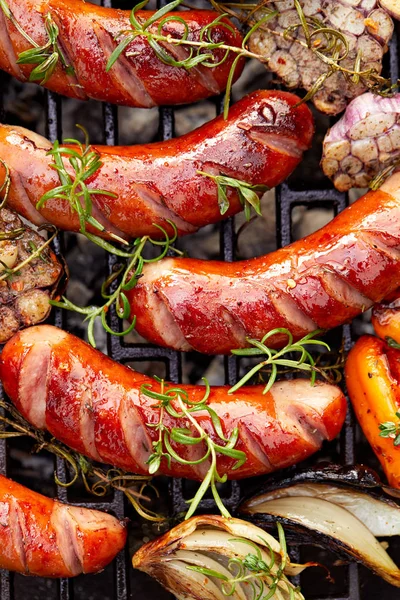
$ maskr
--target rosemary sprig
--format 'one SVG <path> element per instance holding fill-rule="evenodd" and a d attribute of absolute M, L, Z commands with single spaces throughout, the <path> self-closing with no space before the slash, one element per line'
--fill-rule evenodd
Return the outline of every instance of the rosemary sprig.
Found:
<path fill-rule="evenodd" d="M 15 437 L 29 437 L 37 442 L 34 452 L 45 450 L 66 461 L 72 473 L 70 481 L 66 482 L 60 481 L 55 472 L 54 478 L 57 485 L 64 487 L 70 487 L 75 484 L 77 480 L 81 477 L 86 490 L 90 493 L 99 497 L 107 495 L 112 489 L 122 491 L 127 497 L 139 515 L 148 520 L 155 522 L 164 521 L 163 517 L 143 506 L 142 501 L 150 499 L 142 494 L 147 485 L 157 492 L 151 482 L 151 477 L 147 476 L 132 475 L 121 470 L 113 468 L 106 471 L 92 464 L 86 457 L 69 449 L 61 443 L 48 436 L 43 432 L 34 428 L 23 418 L 13 406 L 0 398 L 0 407 L 4 412 L 0 414 L 0 439 L 7 439 Z"/>
<path fill-rule="evenodd" d="M 272 14 L 272 9 L 267 7 L 269 0 L 261 0 L 257 3 L 247 2 L 225 2 L 217 0 L 209 0 L 218 12 L 237 18 L 243 23 L 252 28 L 252 34 L 256 29 L 265 30 L 270 34 L 300 45 L 309 50 L 322 62 L 327 66 L 327 71 L 318 77 L 312 87 L 301 101 L 308 101 L 322 88 L 326 80 L 334 74 L 340 72 L 349 80 L 355 84 L 361 83 L 368 89 L 382 96 L 390 96 L 397 92 L 398 82 L 394 83 L 389 79 L 383 77 L 372 67 L 361 68 L 362 60 L 362 53 L 358 52 L 351 68 L 345 67 L 343 63 L 350 53 L 349 43 L 347 37 L 339 31 L 331 27 L 327 27 L 323 21 L 314 17 L 307 17 L 304 12 L 299 0 L 294 0 L 294 5 L 300 21 L 289 26 L 282 32 L 266 26 L 267 22 L 261 22 L 264 17 Z M 262 62 L 268 62 L 271 57 L 263 57 Z M 260 19 L 258 14 L 265 15 Z M 303 33 L 303 39 L 299 33 Z"/>
<path fill-rule="evenodd" d="M 167 232 L 160 225 L 155 225 L 165 236 L 164 240 L 154 240 L 149 236 L 144 236 L 136 239 L 126 252 L 117 249 L 106 241 L 86 233 L 86 237 L 102 246 L 106 251 L 126 260 L 119 266 L 115 270 L 102 285 L 101 294 L 105 302 L 100 306 L 81 307 L 73 303 L 63 296 L 61 301 L 51 301 L 52 305 L 84 315 L 88 325 L 88 341 L 95 348 L 94 326 L 96 319 L 100 317 L 103 328 L 112 335 L 121 337 L 126 335 L 134 329 L 136 322 L 135 316 L 128 328 L 122 331 L 116 331 L 110 328 L 107 322 L 107 315 L 111 306 L 115 304 L 117 316 L 122 320 L 130 318 L 131 308 L 125 292 L 133 289 L 141 276 L 144 264 L 156 262 L 162 259 L 171 248 L 177 236 L 177 230 L 175 224 L 168 221 L 174 231 L 173 237 L 169 237 Z M 143 251 L 147 243 L 161 248 L 160 254 L 153 259 L 143 257 Z M 114 283 L 115 289 L 109 289 Z M 180 251 L 174 249 L 176 253 Z"/>
<path fill-rule="evenodd" d="M 380 437 L 387 438 L 392 438 L 395 446 L 400 446 L 400 421 L 396 423 L 389 421 L 380 424 L 379 427 L 380 433 Z M 396 412 L 396 417 L 400 420 L 400 412 Z"/>
<path fill-rule="evenodd" d="M 378 173 L 374 179 L 369 183 L 369 188 L 374 191 L 378 190 L 383 184 L 400 166 L 400 157 L 396 157 L 391 164 Z"/>
<path fill-rule="evenodd" d="M 91 148 L 87 130 L 80 125 L 76 125 L 84 134 L 85 140 L 83 144 L 77 140 L 69 138 L 64 140 L 64 144 L 69 144 L 74 147 L 60 146 L 59 142 L 55 141 L 52 149 L 46 154 L 54 158 L 54 162 L 51 166 L 57 171 L 62 185 L 48 191 L 41 197 L 36 206 L 37 210 L 41 210 L 48 200 L 57 198 L 68 202 L 72 210 L 78 214 L 81 233 L 95 243 L 104 247 L 102 238 L 88 233 L 86 228 L 88 224 L 119 243 L 128 244 L 125 240 L 111 232 L 106 231 L 104 226 L 92 216 L 92 204 L 91 195 L 101 195 L 116 198 L 115 194 L 106 190 L 92 189 L 88 188 L 86 181 L 100 169 L 102 165 L 99 153 Z M 73 173 L 68 172 L 63 159 L 67 159 Z"/>
<path fill-rule="evenodd" d="M 218 203 L 221 215 L 224 215 L 228 210 L 230 205 L 227 195 L 227 189 L 228 187 L 236 189 L 240 201 L 243 207 L 246 220 L 250 222 L 251 216 L 251 208 L 253 208 L 257 215 L 261 216 L 260 198 L 258 194 L 268 191 L 268 186 L 264 185 L 252 185 L 244 181 L 237 179 L 221 175 L 214 175 L 198 170 L 197 174 L 205 176 L 209 178 L 215 182 L 217 186 L 218 199 Z"/>
<path fill-rule="evenodd" d="M 385 339 L 388 345 L 393 348 L 398 349 L 400 349 L 400 345 L 396 340 L 391 337 L 387 336 Z"/>
<path fill-rule="evenodd" d="M 60 61 L 68 74 L 73 74 L 74 70 L 72 66 L 68 65 L 66 58 L 58 42 L 59 30 L 50 13 L 47 13 L 44 20 L 46 30 L 48 37 L 48 41 L 43 46 L 39 46 L 24 30 L 15 18 L 8 5 L 6 0 L 0 0 L 0 8 L 4 14 L 17 29 L 19 32 L 32 47 L 18 55 L 17 64 L 31 64 L 35 66 L 30 73 L 28 80 L 34 82 L 39 81 L 41 85 L 45 85 L 51 77 Z"/>
<path fill-rule="evenodd" d="M 237 557 L 229 559 L 228 570 L 232 573 L 232 577 L 213 569 L 192 565 L 187 566 L 187 569 L 203 574 L 207 577 L 219 579 L 222 583 L 221 590 L 224 596 L 230 597 L 235 595 L 237 586 L 244 583 L 248 585 L 251 591 L 248 597 L 252 600 L 268 600 L 274 598 L 276 593 L 280 591 L 279 597 L 283 598 L 282 590 L 286 587 L 290 600 L 294 600 L 300 589 L 293 586 L 283 574 L 288 561 L 287 547 L 283 526 L 277 521 L 278 535 L 282 553 L 279 566 L 276 565 L 275 554 L 266 540 L 261 539 L 270 551 L 270 563 L 266 562 L 258 545 L 252 541 L 244 538 L 233 538 L 228 542 L 247 544 L 251 549 L 244 559 Z"/>
<path fill-rule="evenodd" d="M 295 343 L 293 340 L 293 336 L 289 330 L 285 328 L 277 328 L 270 331 L 260 340 L 247 338 L 247 342 L 253 347 L 248 348 L 232 350 L 232 354 L 239 356 L 257 356 L 265 354 L 268 357 L 253 367 L 229 390 L 230 394 L 234 393 L 250 380 L 253 376 L 266 367 L 271 368 L 268 376 L 268 380 L 263 392 L 265 394 L 270 390 L 278 375 L 278 367 L 283 366 L 291 369 L 300 370 L 311 374 L 311 386 L 315 383 L 317 373 L 325 374 L 316 364 L 315 360 L 306 347 L 310 345 L 323 347 L 330 351 L 329 345 L 325 342 L 314 338 L 323 332 L 323 330 L 316 330 L 308 334 Z M 282 349 L 278 350 L 271 348 L 266 345 L 266 341 L 272 337 L 278 334 L 287 336 L 287 343 Z M 301 354 L 297 360 L 285 356 L 291 353 Z"/>
<path fill-rule="evenodd" d="M 209 68 L 214 68 L 225 62 L 231 53 L 237 55 L 232 63 L 228 78 L 224 103 L 224 117 L 227 118 L 233 81 L 238 63 L 244 57 L 256 58 L 262 62 L 267 62 L 266 58 L 261 55 L 250 52 L 246 46 L 249 38 L 256 30 L 279 14 L 278 11 L 271 11 L 256 23 L 245 36 L 240 47 L 227 45 L 223 42 L 213 42 L 212 37 L 212 32 L 215 27 L 222 27 L 232 32 L 230 25 L 222 20 L 228 13 L 222 14 L 201 29 L 199 33 L 199 41 L 191 40 L 188 27 L 184 19 L 177 16 L 168 16 L 168 12 L 175 10 L 184 0 L 174 0 L 160 9 L 144 22 L 140 22 L 137 13 L 145 7 L 149 0 L 143 0 L 132 9 L 130 16 L 131 29 L 122 31 L 117 34 L 116 40 L 121 40 L 111 55 L 106 67 L 107 73 L 124 52 L 129 58 L 130 52 L 126 52 L 130 43 L 140 36 L 146 39 L 159 60 L 169 65 L 189 70 L 200 65 Z M 184 28 L 181 37 L 175 38 L 170 34 L 166 35 L 161 32 L 168 22 L 180 22 Z M 182 60 L 176 60 L 162 45 L 184 46 L 188 48 L 188 56 Z M 214 54 L 215 49 L 225 51 L 223 56 L 219 61 Z M 157 27 L 152 27 L 159 21 Z"/>
<path fill-rule="evenodd" d="M 188 502 L 189 508 L 184 519 L 189 519 L 194 513 L 206 492 L 210 488 L 217 506 L 223 516 L 230 517 L 229 513 L 224 505 L 217 488 L 217 483 L 224 483 L 227 479 L 227 474 L 220 475 L 218 468 L 218 455 L 223 455 L 235 460 L 232 470 L 236 470 L 246 462 L 247 458 L 245 453 L 235 448 L 240 433 L 236 427 L 228 439 L 224 434 L 220 418 L 214 410 L 207 404 L 210 391 L 209 383 L 204 379 L 206 385 L 203 399 L 197 402 L 192 402 L 186 391 L 178 387 L 166 388 L 163 380 L 157 379 L 160 385 L 160 391 L 154 391 L 151 385 L 143 384 L 140 391 L 157 402 L 153 408 L 159 408 L 160 412 L 159 421 L 155 424 L 147 423 L 147 426 L 152 427 L 159 433 L 159 437 L 153 444 L 153 452 L 148 461 L 150 475 L 157 472 L 163 459 L 166 460 L 169 469 L 172 460 L 184 465 L 196 465 L 207 462 L 210 466 L 195 496 Z M 190 446 L 201 444 L 206 448 L 204 455 L 199 459 L 191 461 L 183 458 L 172 446 L 172 442 L 185 446 Z M 212 423 L 215 436 L 222 443 L 216 443 L 195 418 L 193 414 L 200 411 L 208 413 Z M 185 426 L 169 428 L 164 424 L 164 418 L 166 414 L 178 420 L 182 419 Z"/>

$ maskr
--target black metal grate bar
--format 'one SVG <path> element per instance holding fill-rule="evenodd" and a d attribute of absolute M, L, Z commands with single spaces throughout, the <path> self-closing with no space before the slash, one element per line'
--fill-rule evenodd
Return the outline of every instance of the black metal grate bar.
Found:
<path fill-rule="evenodd" d="M 317 190 L 303 189 L 299 191 L 292 189 L 286 182 L 276 190 L 276 229 L 278 247 L 290 243 L 292 235 L 292 211 L 295 206 L 316 207 L 325 207 L 338 212 L 344 209 L 348 202 L 348 197 L 332 189 Z M 168 378 L 178 383 L 182 376 L 182 357 L 180 353 L 142 343 L 134 345 L 125 343 L 121 338 L 107 336 L 108 353 L 113 359 L 124 363 L 135 360 L 160 361 L 165 362 Z M 114 567 L 112 590 L 104 590 L 104 597 L 120 600 L 151 600 L 151 596 L 145 594 L 143 586 L 129 588 L 129 581 L 136 582 L 127 550 L 117 557 Z M 62 99 L 49 92 L 43 92 L 48 137 L 53 141 L 62 137 Z M 235 260 L 235 219 L 231 218 L 220 224 L 220 256 L 227 261 Z M 106 103 L 102 108 L 103 118 L 104 142 L 109 145 L 118 144 L 118 109 Z M 359 569 L 355 564 L 341 567 L 343 578 L 348 582 L 347 593 L 336 596 L 335 600 L 360 600 L 360 588 Z M 355 460 L 354 421 L 349 413 L 340 441 L 340 457 L 348 464 Z M 185 481 L 172 479 L 169 484 L 171 517 L 186 509 Z M 117 492 L 110 501 L 78 503 L 79 505 L 109 511 L 121 518 L 125 516 L 125 505 L 123 495 Z M 159 139 L 171 139 L 175 134 L 175 111 L 171 108 L 159 108 Z M 75 580 L 60 580 L 57 585 L 57 596 L 46 596 L 60 600 L 80 600 L 84 597 L 76 591 L 79 587 Z M 0 582 L 1 600 L 22 600 L 22 596 L 17 597 L 14 593 L 14 575 L 2 570 Z M 233 481 L 226 489 L 224 500 L 229 510 L 234 511 L 241 495 L 241 486 Z M 234 357 L 224 357 L 225 381 L 231 385 L 238 379 L 238 360 Z M 396 80 L 398 73 L 398 43 L 395 35 L 390 46 L 389 66 L 392 78 Z M 5 441 L 0 441 L 0 472 L 7 474 L 7 446 Z M 68 328 L 68 314 L 55 311 L 55 324 Z M 66 481 L 66 466 L 61 460 L 56 460 L 57 474 L 61 481 Z M 69 492 L 63 487 L 57 486 L 57 495 L 60 500 L 67 501 Z M 204 511 L 216 509 L 211 499 L 205 499 L 200 506 Z M 120 324 L 115 312 L 111 311 L 110 319 L 112 328 L 117 328 Z M 351 345 L 350 326 L 344 328 L 346 348 Z M 4 122 L 3 96 L 0 88 L 0 120 Z M 312 600 L 333 600 L 334 596 L 319 596 Z M 216 104 L 216 113 L 220 113 L 222 104 L 221 98 Z M 56 244 L 57 251 L 64 246 L 62 237 Z M 108 270 L 113 268 L 113 258 L 108 258 Z M 104 6 L 112 6 L 112 0 L 103 0 Z M 295 556 L 302 550 L 294 548 Z M 166 598 L 160 590 L 158 597 Z M 367 596 L 363 593 L 363 599 L 367 600 Z M 159 4 L 167 3 L 163 0 Z"/>

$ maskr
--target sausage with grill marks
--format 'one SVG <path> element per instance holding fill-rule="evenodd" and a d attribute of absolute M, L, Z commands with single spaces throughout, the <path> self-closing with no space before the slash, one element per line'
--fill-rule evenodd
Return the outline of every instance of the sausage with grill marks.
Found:
<path fill-rule="evenodd" d="M 122 39 L 119 35 L 122 31 L 132 31 L 129 19 L 130 12 L 98 6 L 81 0 L 7 0 L 11 12 L 21 28 L 40 46 L 44 46 L 49 38 L 46 28 L 46 18 L 49 14 L 59 31 L 58 42 L 69 68 L 64 67 L 59 60 L 55 71 L 44 85 L 48 89 L 63 95 L 84 100 L 90 98 L 122 105 L 149 108 L 155 106 L 191 103 L 222 92 L 225 88 L 235 54 L 231 52 L 222 64 L 211 68 L 200 66 L 189 69 L 168 65 L 159 59 L 144 36 L 137 36 L 127 47 L 110 71 L 106 72 L 107 63 L 112 53 Z M 20 53 L 33 48 L 0 8 L 0 68 L 22 81 L 28 81 L 35 64 L 24 65 L 16 63 Z M 186 23 L 189 40 L 199 41 L 201 29 L 215 20 L 219 13 L 207 10 L 191 10 L 167 13 L 173 20 L 164 24 L 161 31 L 163 35 L 181 38 L 186 27 L 177 17 Z M 223 42 L 230 46 L 240 47 L 242 42 L 240 33 L 229 20 L 225 18 L 209 31 L 213 42 Z M 164 50 L 176 60 L 183 60 L 190 55 L 186 46 L 164 45 Z M 155 13 L 148 11 L 140 11 L 135 15 L 142 24 Z M 226 51 L 217 49 L 213 51 L 216 63 L 222 60 Z M 240 60 L 235 73 L 235 79 L 239 76 L 245 62 Z M 149 30 L 157 33 L 159 21 L 150 26 Z"/>
<path fill-rule="evenodd" d="M 147 462 L 152 451 L 152 442 L 157 441 L 159 433 L 154 426 L 161 419 L 156 400 L 147 396 L 141 389 L 142 384 L 152 385 L 154 391 L 159 391 L 159 384 L 153 380 L 113 361 L 81 340 L 55 327 L 44 325 L 30 328 L 19 333 L 6 344 L 1 354 L 0 376 L 7 394 L 24 417 L 37 428 L 47 430 L 55 437 L 73 449 L 95 460 L 102 461 L 134 473 L 147 474 L 149 467 Z M 340 388 L 326 383 L 318 383 L 312 387 L 307 379 L 275 383 L 270 392 L 263 395 L 264 386 L 248 386 L 229 396 L 229 386 L 211 387 L 208 403 L 220 418 L 224 434 L 227 438 L 238 427 L 239 437 L 235 448 L 246 453 L 247 461 L 236 470 L 232 470 L 236 460 L 218 454 L 218 470 L 233 479 L 264 474 L 299 462 L 318 450 L 324 441 L 335 438 L 344 422 L 346 410 L 346 402 Z M 166 460 L 161 461 L 160 474 L 202 480 L 209 467 L 208 460 L 196 465 L 179 463 L 172 458 L 170 469 Z M 206 453 L 204 444 L 184 445 L 172 443 L 175 451 L 188 461 L 198 460 Z M 209 414 L 205 410 L 192 414 L 207 433 L 219 443 Z M 191 402 L 199 402 L 204 396 L 204 386 L 181 385 Z M 176 419 L 165 412 L 163 422 L 168 429 L 174 427 L 194 427 L 184 419 Z"/>
<path fill-rule="evenodd" d="M 125 525 L 109 514 L 98 511 L 65 504 L 32 491 L 0 475 L 0 568 L 19 572 L 25 575 L 56 578 L 63 577 L 71 577 L 84 573 L 94 573 L 103 569 L 126 544 L 126 530 Z"/>
<path fill-rule="evenodd" d="M 297 340 L 317 328 L 329 329 L 347 322 L 387 296 L 400 285 L 400 174 L 395 174 L 377 191 L 368 193 L 318 231 L 295 243 L 263 257 L 232 263 L 188 259 L 168 258 L 144 268 L 142 277 L 135 288 L 128 293 L 131 306 L 131 316 L 137 315 L 136 327 L 139 333 L 153 343 L 184 351 L 194 350 L 210 354 L 229 353 L 232 349 L 247 346 L 246 338 L 261 338 L 272 329 L 280 327 L 288 328 Z M 267 341 L 270 346 L 279 347 L 288 340 L 284 335 L 276 335 Z"/>
<path fill-rule="evenodd" d="M 208 177 L 197 173 L 201 171 L 214 175 L 223 175 L 241 180 L 253 185 L 263 184 L 271 188 L 282 182 L 300 162 L 304 151 L 310 146 L 314 130 L 312 114 L 306 105 L 296 106 L 300 99 L 293 94 L 276 91 L 257 91 L 247 96 L 231 107 L 227 121 L 220 116 L 192 132 L 173 140 L 129 147 L 91 146 L 99 155 L 103 166 L 85 181 L 89 188 L 112 192 L 118 196 L 92 195 L 93 215 L 109 231 L 127 238 L 149 235 L 162 238 L 162 233 L 154 225 L 163 226 L 171 235 L 172 229 L 167 220 L 173 221 L 181 235 L 190 233 L 205 225 L 219 221 L 243 209 L 238 196 L 234 188 L 226 188 L 230 207 L 224 216 L 220 213 L 217 185 Z M 60 185 L 57 172 L 51 166 L 54 157 L 45 155 L 52 146 L 49 142 L 36 134 L 20 128 L 0 125 L 0 156 L 9 166 L 12 182 L 8 202 L 11 207 L 35 224 L 50 222 L 61 229 L 79 231 L 78 213 L 72 211 L 67 200 L 56 198 L 48 200 L 39 213 L 35 208 L 42 195 Z M 99 235 L 99 231 L 88 226 L 88 230 Z"/>

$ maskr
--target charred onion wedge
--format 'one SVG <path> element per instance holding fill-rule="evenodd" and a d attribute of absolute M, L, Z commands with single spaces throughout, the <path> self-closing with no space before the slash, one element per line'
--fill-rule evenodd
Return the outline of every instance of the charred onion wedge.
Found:
<path fill-rule="evenodd" d="M 291 565 L 286 552 L 286 546 L 282 528 L 279 528 L 280 541 L 251 524 L 241 520 L 207 515 L 195 517 L 177 526 L 161 537 L 143 546 L 133 557 L 133 566 L 151 575 L 180 600 L 222 600 L 228 596 L 235 600 L 250 600 L 263 597 L 279 598 L 281 600 L 302 600 L 303 596 L 297 587 L 292 585 L 286 576 L 299 574 L 307 565 Z"/>
<path fill-rule="evenodd" d="M 288 479 L 268 481 L 262 490 L 239 507 L 239 512 L 248 516 L 259 526 L 267 527 L 278 518 L 287 532 L 299 542 L 312 543 L 330 548 L 345 558 L 355 559 L 395 586 L 400 587 L 400 570 L 386 552 L 375 536 L 391 536 L 400 534 L 400 507 L 394 502 L 386 498 L 380 493 L 372 493 L 367 489 L 374 484 L 373 471 L 366 473 L 364 467 L 354 467 L 352 480 L 344 471 L 341 479 L 340 470 L 336 471 L 334 480 L 330 481 L 330 469 L 325 475 L 323 470 L 301 472 Z M 379 480 L 375 479 L 375 487 L 379 486 Z"/>
<path fill-rule="evenodd" d="M 12 211 L 6 208 L 0 208 L 0 343 L 5 342 L 15 334 L 20 328 L 36 324 L 46 319 L 50 312 L 51 307 L 49 301 L 58 292 L 64 271 L 63 267 L 43 237 L 21 222 L 20 218 Z"/>

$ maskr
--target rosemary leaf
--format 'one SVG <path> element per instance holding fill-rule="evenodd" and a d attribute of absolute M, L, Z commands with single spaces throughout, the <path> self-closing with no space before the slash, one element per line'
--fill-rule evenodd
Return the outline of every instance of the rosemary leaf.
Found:
<path fill-rule="evenodd" d="M 285 328 L 276 328 L 265 334 L 262 340 L 258 340 L 247 338 L 247 342 L 250 347 L 237 349 L 232 350 L 232 354 L 239 356 L 249 356 L 247 357 L 267 355 L 267 358 L 251 368 L 235 385 L 230 388 L 229 393 L 232 394 L 236 392 L 246 383 L 267 366 L 269 369 L 268 379 L 263 392 L 265 394 L 270 390 L 278 374 L 278 367 L 286 367 L 292 370 L 300 370 L 311 374 L 311 384 L 315 383 L 317 373 L 328 379 L 327 373 L 319 367 L 311 354 L 306 348 L 307 344 L 327 349 L 330 353 L 330 346 L 325 342 L 314 337 L 324 332 L 321 330 L 315 330 L 294 343 L 293 336 L 289 330 Z M 283 348 L 278 350 L 267 346 L 265 342 L 270 338 L 279 334 L 287 336 L 287 343 Z M 300 355 L 295 359 L 286 356 L 294 353 Z M 336 370 L 339 366 L 336 364 L 331 366 L 332 370 Z M 325 370 L 329 370 L 328 366 Z"/>
<path fill-rule="evenodd" d="M 178 386 L 166 388 L 164 381 L 159 380 L 160 388 L 157 392 L 148 384 L 142 385 L 141 392 L 151 398 L 156 399 L 157 403 L 154 407 L 160 410 L 158 423 L 146 424 L 158 431 L 158 438 L 152 442 L 153 452 L 148 460 L 149 473 L 155 474 L 160 467 L 162 460 L 166 459 L 169 469 L 172 460 L 184 465 L 196 465 L 208 462 L 210 463 L 207 473 L 195 495 L 189 502 L 189 508 L 185 517 L 187 519 L 193 515 L 206 492 L 210 489 L 221 514 L 226 517 L 230 516 L 221 499 L 215 483 L 225 482 L 227 478 L 226 474 L 220 475 L 218 468 L 218 455 L 223 455 L 236 460 L 233 469 L 237 469 L 245 463 L 247 457 L 245 453 L 235 448 L 239 438 L 239 433 L 236 429 L 227 439 L 223 432 L 221 420 L 217 414 L 207 403 L 210 391 L 209 383 L 205 380 L 206 384 L 204 397 L 198 402 L 190 402 L 187 392 Z M 191 460 L 182 457 L 177 449 L 172 446 L 171 442 L 184 447 L 202 444 L 206 447 L 204 453 L 199 459 Z M 193 416 L 198 411 L 207 412 L 210 418 L 215 436 L 223 443 L 216 443 Z M 178 420 L 183 419 L 183 427 L 168 428 L 164 421 L 166 414 Z M 191 430 L 186 426 L 190 424 Z"/>
<path fill-rule="evenodd" d="M 241 180 L 222 175 L 213 175 L 203 171 L 197 170 L 197 174 L 207 177 L 216 183 L 217 187 L 217 191 L 218 203 L 221 215 L 225 214 L 230 206 L 227 194 L 227 188 L 229 187 L 237 190 L 239 199 L 244 209 L 247 221 L 249 221 L 251 217 L 250 209 L 253 208 L 258 215 L 261 216 L 261 212 L 260 199 L 257 193 L 265 193 L 269 189 L 267 186 L 258 184 L 257 185 L 253 185 Z"/>

